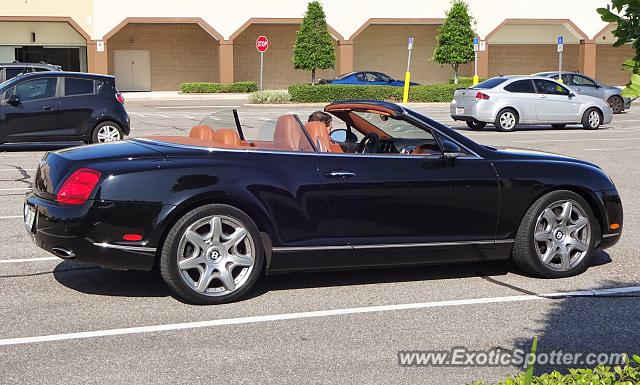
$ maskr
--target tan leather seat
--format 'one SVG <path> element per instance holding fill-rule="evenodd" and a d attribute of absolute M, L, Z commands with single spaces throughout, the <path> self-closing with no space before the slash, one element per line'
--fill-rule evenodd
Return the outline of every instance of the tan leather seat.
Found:
<path fill-rule="evenodd" d="M 199 126 L 194 126 L 191 130 L 189 134 L 190 139 L 191 138 L 209 141 L 213 141 L 215 132 L 211 127 L 202 125 L 197 125 Z"/>
<path fill-rule="evenodd" d="M 241 141 L 238 133 L 232 129 L 226 128 L 217 129 L 213 135 L 213 140 L 219 143 L 229 147 L 242 147 Z"/>
<path fill-rule="evenodd" d="M 330 138 L 327 126 L 323 122 L 313 121 L 305 124 L 305 128 L 309 134 L 314 144 L 319 152 L 324 152 L 343 153 L 342 149 L 339 145 L 332 142 Z"/>
<path fill-rule="evenodd" d="M 312 149 L 306 138 L 302 133 L 302 129 L 297 119 L 292 115 L 283 115 L 277 121 L 274 133 L 273 144 L 274 149 L 282 150 L 303 151 L 312 151 Z"/>

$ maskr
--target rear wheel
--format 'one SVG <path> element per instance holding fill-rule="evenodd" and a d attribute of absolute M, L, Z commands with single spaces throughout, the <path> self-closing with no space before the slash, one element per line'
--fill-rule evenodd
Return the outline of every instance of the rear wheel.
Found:
<path fill-rule="evenodd" d="M 624 109 L 624 101 L 621 96 L 614 95 L 609 98 L 608 101 L 609 106 L 612 108 L 614 114 L 616 114 L 621 113 Z"/>
<path fill-rule="evenodd" d="M 212 204 L 199 207 L 185 214 L 171 229 L 164 242 L 160 259 L 160 269 L 165 282 L 176 294 L 190 302 L 198 304 L 218 304 L 234 301 L 245 295 L 257 281 L 262 272 L 264 261 L 264 253 L 258 228 L 252 220 L 243 212 L 231 206 L 219 204 Z"/>
<path fill-rule="evenodd" d="M 474 120 L 470 121 L 466 121 L 467 126 L 473 130 L 479 130 L 484 128 L 487 124 L 486 122 L 482 122 Z"/>
<path fill-rule="evenodd" d="M 500 111 L 497 116 L 495 121 L 495 125 L 497 129 L 501 131 L 506 132 L 514 131 L 518 124 L 519 120 L 518 115 L 516 111 L 510 108 L 507 108 Z"/>
<path fill-rule="evenodd" d="M 124 135 L 122 128 L 115 122 L 107 121 L 99 124 L 95 127 L 92 133 L 92 143 L 100 143 L 116 141 L 123 139 Z"/>
<path fill-rule="evenodd" d="M 556 129 L 562 129 L 566 127 L 566 124 L 552 124 L 552 127 Z"/>
<path fill-rule="evenodd" d="M 585 129 L 590 129 L 595 130 L 599 128 L 602 122 L 602 116 L 599 110 L 595 108 L 589 108 L 584 114 L 582 120 L 582 124 Z"/>
<path fill-rule="evenodd" d="M 546 194 L 533 203 L 526 213 L 518 229 L 512 256 L 514 261 L 522 270 L 544 278 L 556 278 L 572 276 L 584 272 L 587 268 L 596 243 L 599 232 L 598 224 L 588 203 L 579 195 L 569 191 L 561 190 Z"/>

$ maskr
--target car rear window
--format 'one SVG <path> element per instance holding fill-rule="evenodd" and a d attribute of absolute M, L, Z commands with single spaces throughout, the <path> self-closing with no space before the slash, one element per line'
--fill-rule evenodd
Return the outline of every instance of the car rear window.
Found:
<path fill-rule="evenodd" d="M 94 83 L 93 79 L 67 78 L 65 78 L 65 95 L 68 96 L 94 94 Z"/>
<path fill-rule="evenodd" d="M 536 93 L 532 82 L 529 78 L 525 80 L 521 80 L 511 83 L 504 87 L 504 91 L 505 90 L 509 92 L 520 93 Z"/>
<path fill-rule="evenodd" d="M 496 77 L 489 79 L 482 82 L 477 85 L 472 87 L 472 89 L 491 89 L 503 83 L 509 79 L 502 77 Z"/>

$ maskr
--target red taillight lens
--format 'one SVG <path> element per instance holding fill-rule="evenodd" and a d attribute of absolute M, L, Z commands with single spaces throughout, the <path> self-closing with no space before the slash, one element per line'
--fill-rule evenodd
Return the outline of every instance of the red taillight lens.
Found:
<path fill-rule="evenodd" d="M 116 99 L 122 104 L 124 104 L 125 100 L 125 99 L 122 95 L 122 94 L 118 92 L 117 94 L 116 92 Z"/>
<path fill-rule="evenodd" d="M 56 196 L 56 201 L 62 203 L 75 205 L 85 203 L 91 193 L 99 180 L 101 175 L 101 173 L 95 170 L 87 168 L 82 168 L 71 174 L 63 184 Z"/>
<path fill-rule="evenodd" d="M 124 234 L 122 238 L 126 241 L 139 241 L 143 238 L 141 234 L 129 233 L 131 234 Z"/>
<path fill-rule="evenodd" d="M 490 96 L 479 91 L 476 95 L 475 98 L 479 100 L 489 100 Z"/>

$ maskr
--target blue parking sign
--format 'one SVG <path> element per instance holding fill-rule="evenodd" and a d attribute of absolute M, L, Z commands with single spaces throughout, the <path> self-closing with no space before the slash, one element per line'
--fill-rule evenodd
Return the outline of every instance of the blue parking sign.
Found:
<path fill-rule="evenodd" d="M 564 44 L 563 41 L 563 36 L 558 36 L 557 39 L 557 44 L 559 45 Z"/>
<path fill-rule="evenodd" d="M 479 41 L 477 37 L 474 37 L 473 40 L 473 44 L 476 45 L 480 42 Z"/>

